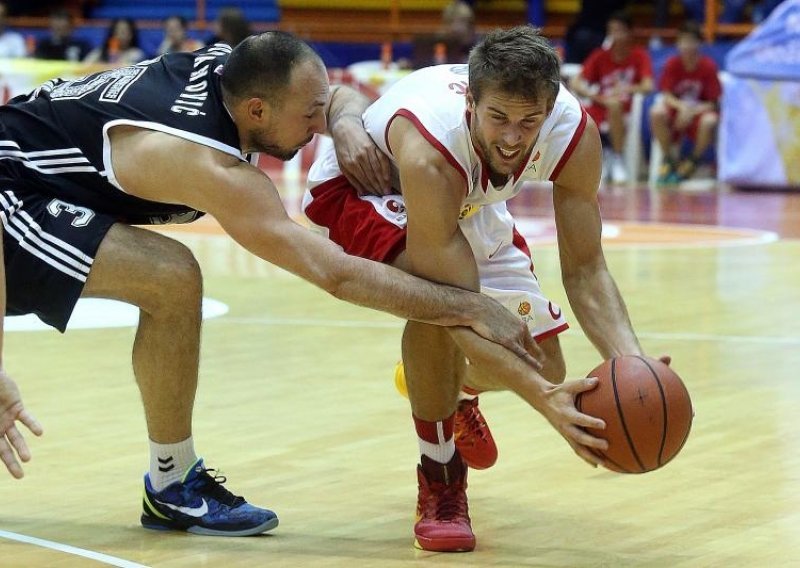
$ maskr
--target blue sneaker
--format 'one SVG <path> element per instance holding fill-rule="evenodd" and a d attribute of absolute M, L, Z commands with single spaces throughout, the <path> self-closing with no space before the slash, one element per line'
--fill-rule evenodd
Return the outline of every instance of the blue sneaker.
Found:
<path fill-rule="evenodd" d="M 215 474 L 213 478 L 208 472 L 213 470 L 205 468 L 202 459 L 198 459 L 181 481 L 174 482 L 159 492 L 153 490 L 148 473 L 144 478 L 143 511 L 141 522 L 145 528 L 159 530 L 178 530 L 196 534 L 216 536 L 248 536 L 268 531 L 278 526 L 278 519 L 275 513 L 269 510 L 256 507 L 246 502 L 244 498 L 233 494 L 222 486 L 226 479 Z"/>

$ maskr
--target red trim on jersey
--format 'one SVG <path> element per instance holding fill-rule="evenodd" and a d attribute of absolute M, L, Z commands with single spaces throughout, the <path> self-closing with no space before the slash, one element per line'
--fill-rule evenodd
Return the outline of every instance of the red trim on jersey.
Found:
<path fill-rule="evenodd" d="M 530 149 L 525 158 L 521 163 L 518 169 L 514 174 L 513 180 L 515 184 L 519 178 L 523 173 L 531 157 L 534 148 L 536 144 L 534 144 Z"/>
<path fill-rule="evenodd" d="M 389 144 L 388 135 L 389 129 L 393 121 L 396 117 L 401 116 L 412 122 L 415 127 L 422 135 L 447 161 L 452 166 L 461 174 L 465 181 L 469 179 L 466 171 L 445 146 L 428 131 L 415 114 L 407 109 L 402 108 L 397 110 L 393 116 L 389 120 L 386 127 L 385 136 L 386 144 L 387 148 L 392 155 L 393 153 Z"/>
<path fill-rule="evenodd" d="M 582 113 L 580 122 L 567 147 L 561 157 L 549 179 L 549 181 L 555 181 L 571 155 L 581 138 L 585 129 L 587 121 L 587 112 L 582 106 L 581 108 Z"/>
<path fill-rule="evenodd" d="M 391 264 L 405 248 L 406 240 L 406 230 L 390 222 L 377 212 L 372 203 L 359 197 L 357 191 L 344 176 L 338 176 L 311 189 L 312 200 L 305 209 L 305 213 L 312 222 L 329 230 L 329 238 L 341 246 L 347 254 L 357 256 L 371 260 Z"/>
<path fill-rule="evenodd" d="M 550 330 L 544 332 L 534 337 L 534 339 L 538 344 L 549 338 L 559 334 L 565 331 L 569 328 L 568 322 Z"/>
<path fill-rule="evenodd" d="M 512 245 L 524 253 L 531 261 L 530 269 L 533 274 L 534 271 L 534 264 L 532 260 L 532 256 L 526 241 L 524 237 L 517 231 L 515 226 L 512 233 Z"/>

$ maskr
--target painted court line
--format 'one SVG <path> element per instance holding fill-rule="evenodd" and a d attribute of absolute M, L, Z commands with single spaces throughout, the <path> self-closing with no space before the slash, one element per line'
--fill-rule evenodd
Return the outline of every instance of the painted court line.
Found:
<path fill-rule="evenodd" d="M 150 568 L 145 565 L 97 552 L 80 548 L 65 544 L 11 532 L 0 530 L 0 538 L 2 538 L 49 549 L 64 553 L 82 557 L 113 566 L 121 568 Z"/>
<path fill-rule="evenodd" d="M 313 327 L 388 329 L 398 329 L 403 327 L 404 323 L 399 321 L 395 322 L 389 321 L 331 320 L 300 318 L 293 318 L 223 317 L 214 321 L 221 323 L 229 323 L 241 325 L 282 326 Z M 637 336 L 644 339 L 687 341 L 699 341 L 750 344 L 779 345 L 800 345 L 800 336 L 749 336 L 685 333 L 649 332 L 637 332 Z M 566 335 L 576 335 L 582 332 L 567 329 Z"/>

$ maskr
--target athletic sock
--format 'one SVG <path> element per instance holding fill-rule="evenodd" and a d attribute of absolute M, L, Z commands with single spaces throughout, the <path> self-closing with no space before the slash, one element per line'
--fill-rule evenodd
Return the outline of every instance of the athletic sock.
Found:
<path fill-rule="evenodd" d="M 478 397 L 481 392 L 475 389 L 466 386 L 462 386 L 462 388 L 459 392 L 458 397 L 458 402 L 465 400 L 473 400 Z"/>
<path fill-rule="evenodd" d="M 157 493 L 172 483 L 181 480 L 187 471 L 198 459 L 194 450 L 193 439 L 191 436 L 184 441 L 170 444 L 160 444 L 150 440 L 150 481 L 153 488 Z"/>
<path fill-rule="evenodd" d="M 425 456 L 441 464 L 447 464 L 453 457 L 456 451 L 453 433 L 455 414 L 453 413 L 446 419 L 439 421 L 428 421 L 422 420 L 414 416 L 414 421 L 418 439 L 421 455 Z"/>

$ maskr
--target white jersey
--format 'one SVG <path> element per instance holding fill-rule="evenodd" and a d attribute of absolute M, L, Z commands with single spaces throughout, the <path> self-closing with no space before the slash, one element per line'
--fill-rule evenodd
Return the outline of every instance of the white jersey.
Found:
<path fill-rule="evenodd" d="M 557 177 L 582 134 L 587 120 L 586 114 L 575 97 L 562 84 L 551 113 L 544 122 L 530 155 L 504 186 L 494 187 L 489 179 L 488 167 L 472 145 L 469 128 L 469 116 L 466 111 L 467 65 L 439 65 L 418 70 L 399 81 L 367 109 L 363 118 L 366 129 L 380 149 L 394 162 L 387 138 L 388 129 L 395 117 L 402 116 L 414 123 L 417 128 L 463 177 L 468 187 L 462 216 L 471 214 L 482 205 L 508 200 L 519 192 L 525 181 L 552 181 Z M 332 151 L 316 161 L 309 173 L 309 186 L 313 187 L 340 174 L 335 156 Z"/>
<path fill-rule="evenodd" d="M 419 131 L 465 179 L 467 191 L 458 224 L 473 252 L 483 292 L 500 302 L 524 321 L 538 342 L 569 327 L 561 309 L 545 297 L 533 272 L 532 260 L 524 238 L 516 231 L 505 201 L 517 194 L 525 182 L 550 181 L 557 177 L 583 133 L 587 118 L 579 103 L 565 88 L 561 87 L 553 110 L 544 122 L 532 151 L 517 172 L 501 187 L 494 187 L 489 180 L 489 172 L 472 145 L 466 108 L 467 69 L 466 65 L 442 65 L 416 71 L 394 85 L 365 112 L 364 123 L 372 139 L 394 163 L 387 139 L 388 128 L 395 117 L 402 116 L 413 122 Z M 317 159 L 309 171 L 307 189 L 302 206 L 312 226 L 339 244 L 347 253 L 389 263 L 405 243 L 407 214 L 402 195 L 362 196 L 342 177 L 331 143 Z"/>

